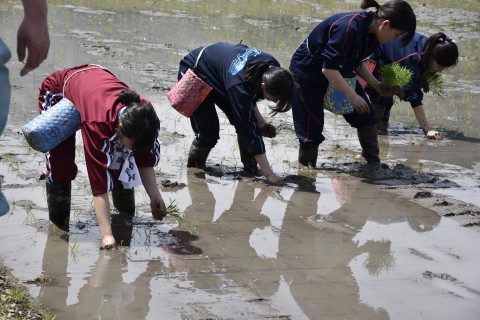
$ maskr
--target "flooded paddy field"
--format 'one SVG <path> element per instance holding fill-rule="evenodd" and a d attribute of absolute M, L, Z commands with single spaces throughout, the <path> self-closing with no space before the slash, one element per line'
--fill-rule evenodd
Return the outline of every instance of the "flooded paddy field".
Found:
<path fill-rule="evenodd" d="M 275 139 L 266 139 L 268 157 L 275 172 L 286 177 L 286 186 L 269 186 L 261 177 L 243 176 L 234 129 L 221 117 L 221 139 L 207 161 L 208 171 L 186 168 L 187 151 L 194 136 L 188 120 L 171 108 L 165 94 L 176 81 L 179 59 L 198 46 L 221 41 L 240 42 L 263 49 L 276 57 L 286 67 L 291 54 L 316 24 L 332 13 L 358 9 L 360 1 L 85 1 L 50 1 L 49 20 L 52 45 L 47 62 L 26 77 L 19 77 L 20 63 L 11 58 L 12 108 L 7 129 L 0 139 L 0 173 L 3 177 L 2 189 L 11 204 L 11 212 L 0 220 L 0 256 L 16 277 L 60 319 L 453 319 L 477 319 L 480 311 L 480 247 L 476 245 L 480 239 L 480 116 L 479 19 L 480 9 L 477 1 L 410 1 L 418 17 L 418 31 L 427 35 L 441 30 L 456 40 L 461 55 L 459 65 L 445 74 L 445 97 L 438 101 L 426 94 L 425 109 L 431 125 L 443 131 L 443 141 L 427 141 L 418 127 L 409 104 L 395 104 L 388 135 L 379 136 L 382 162 L 386 165 L 377 176 L 365 176 L 356 133 L 342 118 L 326 114 L 325 142 L 321 146 L 317 170 L 298 166 L 297 143 L 290 113 L 269 118 L 266 105 L 260 104 L 261 112 L 282 129 Z M 137 211 L 133 221 L 112 213 L 115 236 L 121 245 L 116 251 L 99 251 L 100 237 L 94 213 L 80 136 L 77 151 L 78 175 L 73 184 L 71 227 L 69 237 L 48 222 L 44 175 L 45 156 L 31 149 L 21 135 L 21 126 L 37 115 L 37 92 L 43 78 L 55 70 L 85 63 L 96 63 L 106 67 L 153 103 L 161 121 L 162 158 L 156 172 L 165 202 L 176 204 L 185 216 L 181 223 L 170 217 L 161 222 L 152 220 L 147 196 L 143 188 L 136 189 Z M 14 53 L 16 31 L 23 12 L 18 0 L 0 3 L 0 30 L 3 38 Z"/>

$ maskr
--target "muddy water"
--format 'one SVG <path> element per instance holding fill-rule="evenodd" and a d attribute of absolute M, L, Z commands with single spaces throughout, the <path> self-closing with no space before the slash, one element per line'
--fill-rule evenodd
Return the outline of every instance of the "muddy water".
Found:
<path fill-rule="evenodd" d="M 71 5 L 58 1 L 50 5 L 52 46 L 48 61 L 26 79 L 18 76 L 20 64 L 12 60 L 13 108 L 7 132 L 0 138 L 1 167 L 4 193 L 12 204 L 12 214 L 2 218 L 0 255 L 35 296 L 51 307 L 58 319 L 250 319 L 273 318 L 310 319 L 423 319 L 479 318 L 480 278 L 477 271 L 480 249 L 473 244 L 479 242 L 479 111 L 475 103 L 479 99 L 478 16 L 480 9 L 470 2 L 451 8 L 415 5 L 421 32 L 445 31 L 457 40 L 462 55 L 460 64 L 446 75 L 446 98 L 438 102 L 428 96 L 424 104 L 432 124 L 444 131 L 444 141 L 426 141 L 415 125 L 410 107 L 403 103 L 396 106 L 389 135 L 380 137 L 382 159 L 391 167 L 373 180 L 363 177 L 355 132 L 340 119 L 327 114 L 326 137 L 319 158 L 320 170 L 300 169 L 296 161 L 296 143 L 289 113 L 271 119 L 284 128 L 276 139 L 267 141 L 268 156 L 276 172 L 286 177 L 286 187 L 267 186 L 262 179 L 242 177 L 234 130 L 222 117 L 221 140 L 210 156 L 208 173 L 185 168 L 188 147 L 193 138 L 188 121 L 170 108 L 164 93 L 175 81 L 179 58 L 197 46 L 218 41 L 244 42 L 273 53 L 286 66 L 289 56 L 312 27 L 327 14 L 346 9 L 345 4 L 336 4 L 340 9 L 303 1 L 272 2 L 267 14 L 262 1 L 248 1 L 249 8 L 239 2 L 117 2 L 100 4 L 86 1 Z M 73 185 L 71 231 L 69 239 L 48 223 L 43 177 L 44 156 L 28 148 L 19 131 L 22 124 L 36 114 L 36 93 L 43 77 L 59 68 L 91 62 L 104 65 L 153 102 L 162 121 L 162 159 L 157 171 L 159 184 L 167 186 L 166 179 L 180 185 L 161 189 L 167 203 L 174 201 L 186 216 L 180 227 L 174 218 L 161 223 L 151 220 L 147 196 L 141 187 L 136 191 L 137 211 L 133 221 L 113 214 L 116 237 L 122 245 L 115 253 L 98 251 L 99 239 L 80 141 L 78 151 L 79 174 Z M 0 29 L 6 42 L 14 49 L 14 34 L 22 12 L 18 2 L 0 3 Z"/>

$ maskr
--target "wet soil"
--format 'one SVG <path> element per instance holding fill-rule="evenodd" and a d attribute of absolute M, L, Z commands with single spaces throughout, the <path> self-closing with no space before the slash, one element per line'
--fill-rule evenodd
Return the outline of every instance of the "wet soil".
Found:
<path fill-rule="evenodd" d="M 259 17 L 263 2 L 251 2 L 252 10 L 228 1 L 210 13 L 200 10 L 202 2 L 173 2 L 137 3 L 97 4 L 87 1 L 73 5 L 58 1 L 50 6 L 52 45 L 48 61 L 27 78 L 19 78 L 20 63 L 10 62 L 13 93 L 11 116 L 6 132 L 0 137 L 0 171 L 3 191 L 13 207 L 11 213 L 0 221 L 0 252 L 5 264 L 33 296 L 49 307 L 58 319 L 284 319 L 450 319 L 462 315 L 462 319 L 476 319 L 480 310 L 480 278 L 477 271 L 480 249 L 474 245 L 480 238 L 480 201 L 478 194 L 480 183 L 480 113 L 474 106 L 479 96 L 478 52 L 478 12 L 467 1 L 464 8 L 438 8 L 414 2 L 421 33 L 443 30 L 456 38 L 462 53 L 460 64 L 446 75 L 446 96 L 439 102 L 427 96 L 424 105 L 431 124 L 443 131 L 443 141 L 427 141 L 416 125 L 410 108 L 405 102 L 395 106 L 388 134 L 379 137 L 383 168 L 373 173 L 365 168 L 355 132 L 342 118 L 326 114 L 325 142 L 321 146 L 316 170 L 297 164 L 297 145 L 290 113 L 269 118 L 267 106 L 260 103 L 261 110 L 280 130 L 276 139 L 266 139 L 268 157 L 275 171 L 285 176 L 286 186 L 269 186 L 263 177 L 251 177 L 242 172 L 234 130 L 221 115 L 221 139 L 209 158 L 207 171 L 186 168 L 186 156 L 193 137 L 188 120 L 170 108 L 165 92 L 175 83 L 178 60 L 196 46 L 219 41 L 244 42 L 268 51 L 287 66 L 289 55 L 323 16 L 340 9 L 312 2 L 272 2 L 272 16 Z M 112 222 L 119 247 L 117 251 L 99 251 L 99 233 L 92 205 L 81 140 L 78 135 L 77 163 L 80 172 L 73 183 L 71 229 L 68 235 L 49 223 L 44 188 L 44 156 L 28 147 L 21 133 L 21 126 L 36 115 L 36 94 L 43 77 L 58 69 L 82 63 L 102 64 L 153 103 L 161 119 L 162 160 L 156 170 L 158 184 L 167 203 L 174 203 L 184 215 L 182 222 L 170 216 L 162 222 L 152 220 L 147 196 L 142 187 L 135 191 L 137 210 L 133 219 L 112 211 Z M 4 40 L 13 49 L 21 8 L 17 2 L 0 3 L 0 24 Z"/>

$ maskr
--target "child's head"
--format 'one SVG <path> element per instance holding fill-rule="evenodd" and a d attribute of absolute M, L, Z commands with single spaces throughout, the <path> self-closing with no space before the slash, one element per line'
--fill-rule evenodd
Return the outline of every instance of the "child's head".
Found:
<path fill-rule="evenodd" d="M 363 9 L 374 7 L 377 9 L 374 16 L 374 19 L 379 22 L 382 30 L 388 30 L 381 33 L 382 34 L 377 33 L 377 38 L 381 44 L 383 43 L 394 40 L 401 34 L 405 34 L 402 38 L 402 47 L 409 43 L 415 34 L 416 26 L 416 17 L 410 5 L 406 1 L 400 0 L 391 0 L 380 6 L 376 0 L 362 0 L 361 7 Z"/>
<path fill-rule="evenodd" d="M 140 96 L 130 89 L 126 89 L 118 95 L 118 101 L 126 106 L 121 115 L 119 127 L 121 135 L 122 142 L 126 147 L 135 151 L 140 152 L 153 147 L 158 134 L 158 128 L 159 120 L 152 105 L 146 102 L 140 100 Z"/>
<path fill-rule="evenodd" d="M 290 110 L 294 83 L 293 78 L 290 72 L 280 67 L 274 66 L 266 62 L 252 62 L 247 67 L 244 74 L 246 81 L 250 83 L 255 89 L 261 89 L 265 99 L 275 102 L 276 106 L 271 108 L 273 113 L 275 114 L 279 112 L 286 112 Z"/>
<path fill-rule="evenodd" d="M 457 45 L 446 34 L 439 32 L 428 38 L 424 48 L 424 58 L 427 65 L 427 69 L 433 72 L 441 72 L 450 67 L 455 66 L 458 62 L 459 53 Z"/>

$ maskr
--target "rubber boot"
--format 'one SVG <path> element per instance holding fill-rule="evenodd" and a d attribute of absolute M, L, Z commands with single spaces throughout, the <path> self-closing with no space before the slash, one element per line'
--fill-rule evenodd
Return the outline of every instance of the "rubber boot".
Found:
<path fill-rule="evenodd" d="M 387 131 L 390 113 L 390 110 L 387 110 L 384 106 L 376 104 L 374 104 L 373 107 L 375 109 L 377 120 L 377 130 L 381 133 L 386 133 Z"/>
<path fill-rule="evenodd" d="M 379 148 L 378 143 L 377 128 L 376 124 L 371 126 L 361 128 L 357 128 L 357 132 L 360 144 L 362 148 L 362 155 L 370 166 L 376 168 L 380 167 Z"/>
<path fill-rule="evenodd" d="M 62 230 L 67 231 L 69 230 L 70 209 L 71 201 L 71 182 L 63 184 L 64 183 L 51 183 L 47 182 L 46 184 L 47 202 L 49 214 L 49 220 Z"/>
<path fill-rule="evenodd" d="M 134 189 L 125 189 L 122 182 L 118 180 L 114 179 L 112 193 L 113 205 L 121 214 L 129 216 L 134 216 L 135 212 L 135 200 Z"/>
<path fill-rule="evenodd" d="M 206 161 L 210 152 L 212 148 L 206 145 L 201 142 L 196 138 L 195 138 L 192 143 L 190 149 L 187 162 L 187 167 L 193 167 L 200 168 L 204 169 L 206 165 Z"/>
<path fill-rule="evenodd" d="M 316 147 L 306 149 L 301 144 L 299 148 L 298 162 L 303 165 L 308 167 L 309 166 L 310 166 L 315 169 L 317 160 L 318 154 L 318 148 Z"/>
<path fill-rule="evenodd" d="M 249 152 L 245 144 L 243 139 L 239 136 L 237 136 L 237 138 L 240 154 L 241 161 L 243 165 L 244 169 L 244 171 L 248 173 L 253 175 L 257 175 L 259 172 L 257 165 L 257 162 L 254 155 Z"/>

